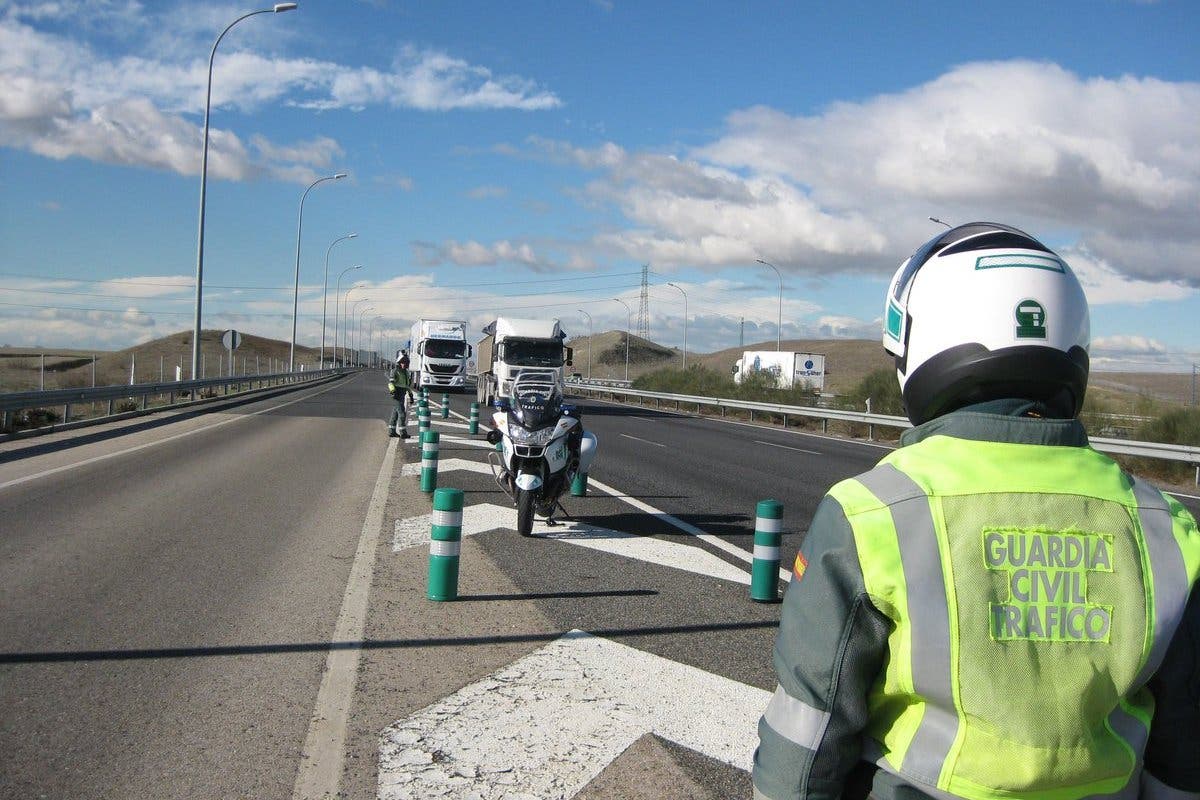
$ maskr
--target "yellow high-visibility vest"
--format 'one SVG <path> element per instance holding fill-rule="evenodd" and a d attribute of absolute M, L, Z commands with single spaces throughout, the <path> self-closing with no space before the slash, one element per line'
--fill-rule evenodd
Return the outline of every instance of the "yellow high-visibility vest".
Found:
<path fill-rule="evenodd" d="M 936 796 L 940 792 L 978 800 L 1010 800 L 1014 797 L 1066 800 L 1104 794 L 1136 798 L 1141 758 L 1149 734 L 1154 702 L 1145 685 L 1160 665 L 1200 569 L 1200 534 L 1187 510 L 1152 487 L 1125 474 L 1111 459 L 1089 448 L 978 441 L 935 435 L 889 454 L 874 470 L 836 485 L 829 493 L 841 504 L 852 529 L 868 593 L 875 606 L 895 624 L 888 641 L 889 659 L 869 698 L 868 756 L 882 767 Z"/>

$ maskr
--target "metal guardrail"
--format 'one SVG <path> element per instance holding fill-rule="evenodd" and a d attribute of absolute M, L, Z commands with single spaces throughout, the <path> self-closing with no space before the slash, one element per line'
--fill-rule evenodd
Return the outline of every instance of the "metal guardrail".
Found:
<path fill-rule="evenodd" d="M 755 412 L 783 415 L 785 423 L 789 415 L 822 419 L 822 430 L 826 432 L 829 419 L 869 425 L 869 438 L 873 438 L 875 425 L 905 429 L 912 427 L 911 422 L 905 417 L 833 409 L 758 402 L 617 388 L 596 383 L 574 382 L 568 384 L 569 389 L 589 391 L 612 396 L 637 397 L 658 401 L 660 408 L 662 402 L 674 402 L 678 411 L 684 404 L 697 406 L 697 411 L 704 406 L 721 408 L 722 414 L 728 409 L 750 411 L 752 420 Z M 1197 470 L 1197 484 L 1200 485 L 1200 446 L 1145 442 L 1089 436 L 1089 441 L 1094 448 L 1103 452 L 1184 462 L 1195 465 Z"/>
<path fill-rule="evenodd" d="M 22 410 L 63 408 L 62 425 L 70 423 L 71 405 L 89 403 L 108 402 L 107 416 L 115 415 L 114 404 L 119 401 L 140 400 L 139 410 L 147 410 L 150 397 L 168 396 L 168 405 L 174 405 L 178 395 L 192 395 L 192 401 L 207 399 L 216 395 L 200 396 L 205 390 L 222 388 L 224 395 L 230 395 L 230 388 L 248 385 L 252 391 L 257 383 L 259 388 L 306 382 L 346 372 L 347 368 L 330 369 L 265 375 L 245 375 L 172 382 L 167 382 L 5 393 L 0 395 L 0 433 L 12 431 L 13 414 Z"/>

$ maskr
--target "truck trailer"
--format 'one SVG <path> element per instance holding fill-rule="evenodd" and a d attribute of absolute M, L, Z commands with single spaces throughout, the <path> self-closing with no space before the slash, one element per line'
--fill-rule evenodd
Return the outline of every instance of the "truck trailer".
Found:
<path fill-rule="evenodd" d="M 751 373 L 762 372 L 773 376 L 776 388 L 805 387 L 819 392 L 824 390 L 825 364 L 825 355 L 819 354 L 785 351 L 744 351 L 742 358 L 736 361 L 732 371 L 734 382 L 739 384 Z"/>
<path fill-rule="evenodd" d="M 514 379 L 523 372 L 549 373 L 561 390 L 563 386 L 564 368 L 572 364 L 572 349 L 564 346 L 565 336 L 558 319 L 540 320 L 499 317 L 483 328 L 484 337 L 477 345 L 477 399 L 481 404 L 490 405 L 496 398 L 508 396 Z"/>

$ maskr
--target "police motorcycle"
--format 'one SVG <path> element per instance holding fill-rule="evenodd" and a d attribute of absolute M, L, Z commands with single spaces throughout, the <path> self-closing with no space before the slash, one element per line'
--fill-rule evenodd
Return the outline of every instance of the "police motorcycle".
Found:
<path fill-rule="evenodd" d="M 557 375 L 552 372 L 523 371 L 513 381 L 510 397 L 495 400 L 494 427 L 487 435 L 487 441 L 494 445 L 501 442 L 501 452 L 490 452 L 487 457 L 496 482 L 513 500 L 517 508 L 517 530 L 523 536 L 531 536 L 535 514 L 545 517 L 548 525 L 555 526 L 554 514 L 557 508 L 567 515 L 559 500 L 578 474 L 587 473 L 596 450 L 597 441 L 595 435 L 584 430 L 578 408 L 563 403 Z"/>

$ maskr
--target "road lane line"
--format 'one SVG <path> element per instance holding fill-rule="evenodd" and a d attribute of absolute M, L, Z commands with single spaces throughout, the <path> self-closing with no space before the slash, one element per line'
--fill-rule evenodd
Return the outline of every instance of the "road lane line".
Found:
<path fill-rule="evenodd" d="M 295 800 L 332 798 L 338 795 L 344 760 L 346 733 L 361 652 L 360 647 L 330 649 L 309 726 L 292 795 Z M 385 508 L 399 440 L 393 438 L 389 443 L 371 498 L 341 607 L 331 642 L 361 642 L 364 632 L 369 591 L 372 581 L 376 548 L 383 528 Z"/>
<path fill-rule="evenodd" d="M 656 517 L 670 525 L 711 545 L 739 559 L 749 563 L 753 563 L 753 554 L 712 534 L 708 534 L 697 527 L 614 488 L 589 476 L 589 485 L 643 512 Z M 782 580 L 790 581 L 791 572 L 780 567 L 779 573 Z"/>
<path fill-rule="evenodd" d="M 660 447 L 661 448 L 666 445 L 637 437 L 622 433 L 618 436 L 626 438 Z"/>
<path fill-rule="evenodd" d="M 754 442 L 760 444 L 814 455 L 823 455 L 821 452 L 800 448 L 759 440 L 754 440 Z"/>
<path fill-rule="evenodd" d="M 333 385 L 284 403 L 247 414 L 234 416 L 220 422 L 183 432 L 114 452 L 85 459 L 81 461 L 45 470 L 41 472 L 0 483 L 0 490 L 79 467 L 139 451 L 198 433 L 221 427 L 228 424 L 289 406 L 317 396 L 345 384 L 336 381 Z"/>

